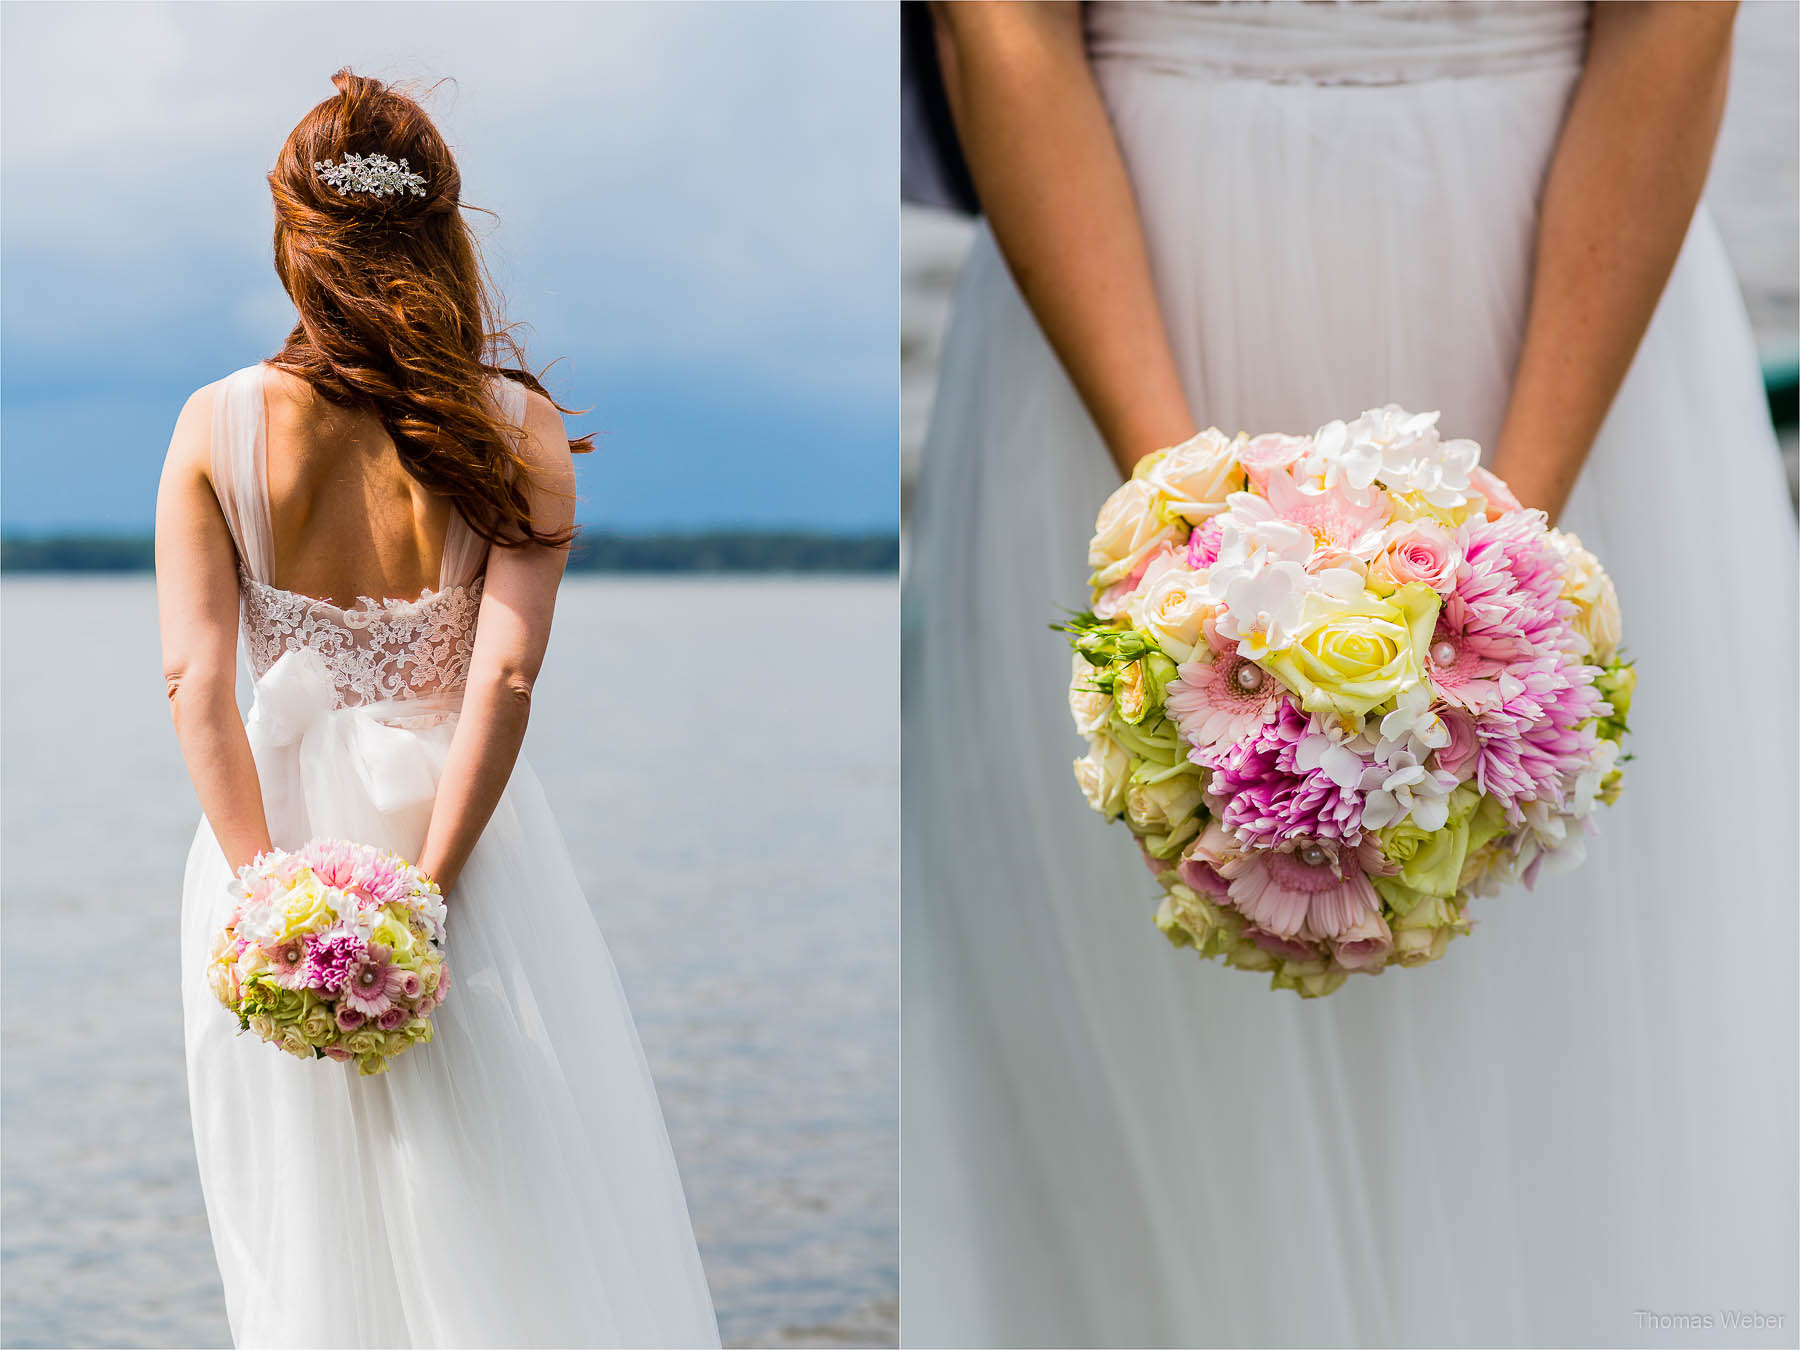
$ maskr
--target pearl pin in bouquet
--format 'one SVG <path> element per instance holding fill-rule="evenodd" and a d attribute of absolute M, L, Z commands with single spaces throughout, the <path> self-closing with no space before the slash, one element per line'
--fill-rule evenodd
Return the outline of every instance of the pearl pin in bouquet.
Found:
<path fill-rule="evenodd" d="M 1470 926 L 1469 900 L 1579 861 L 1596 804 L 1616 799 L 1634 671 L 1620 653 L 1620 614 L 1612 581 L 1574 535 L 1554 529 L 1479 465 L 1475 442 L 1439 438 L 1436 413 L 1412 414 L 1392 405 L 1302 436 L 1204 433 L 1144 460 L 1102 507 L 1090 549 L 1092 608 L 1059 626 L 1074 647 L 1070 710 L 1089 747 L 1074 773 L 1093 808 L 1129 826 L 1165 894 L 1155 920 L 1168 939 L 1310 997 L 1334 992 L 1349 975 L 1430 962 Z"/>

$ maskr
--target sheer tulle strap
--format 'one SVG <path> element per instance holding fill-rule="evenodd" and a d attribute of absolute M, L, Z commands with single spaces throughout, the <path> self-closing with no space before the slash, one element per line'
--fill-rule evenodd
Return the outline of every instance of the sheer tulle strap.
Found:
<path fill-rule="evenodd" d="M 447 531 L 440 570 L 439 589 L 471 584 L 483 569 L 488 549 L 488 542 L 470 528 L 460 512 L 453 512 Z M 491 379 L 494 401 L 506 422 L 522 430 L 525 414 L 526 392 L 523 386 L 505 377 L 496 376 Z"/>
<path fill-rule="evenodd" d="M 261 365 L 241 369 L 220 382 L 214 397 L 210 454 L 213 488 L 247 573 L 257 580 L 269 581 L 273 566 L 272 530 L 267 490 L 264 401 Z"/>

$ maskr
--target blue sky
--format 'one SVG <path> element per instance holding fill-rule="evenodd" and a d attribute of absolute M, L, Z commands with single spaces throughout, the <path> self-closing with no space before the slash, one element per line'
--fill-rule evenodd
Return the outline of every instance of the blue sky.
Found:
<path fill-rule="evenodd" d="M 593 410 L 570 425 L 600 433 L 598 453 L 578 460 L 585 522 L 622 530 L 740 525 L 853 529 L 895 526 L 897 467 L 897 12 L 887 4 L 13 4 L 0 15 L 0 525 L 10 530 L 146 530 L 172 421 L 190 391 L 278 348 L 293 314 L 270 266 L 271 213 L 264 176 L 292 124 L 324 96 L 339 64 L 384 78 L 455 79 L 427 102 L 460 159 L 466 201 L 498 212 L 498 224 L 473 217 L 511 317 L 528 323 L 527 352 L 563 403 Z"/>

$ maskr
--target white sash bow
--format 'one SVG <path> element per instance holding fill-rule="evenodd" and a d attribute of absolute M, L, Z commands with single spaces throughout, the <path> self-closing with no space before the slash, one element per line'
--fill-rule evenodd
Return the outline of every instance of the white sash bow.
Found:
<path fill-rule="evenodd" d="M 436 790 L 435 768 L 417 733 L 394 722 L 455 712 L 460 709 L 462 691 L 340 707 L 325 658 L 310 647 L 286 652 L 254 685 L 254 703 L 245 727 L 253 743 L 271 747 L 296 746 L 302 785 L 309 800 L 324 799 L 341 777 L 340 763 L 350 763 L 375 809 L 387 813 L 431 799 Z"/>

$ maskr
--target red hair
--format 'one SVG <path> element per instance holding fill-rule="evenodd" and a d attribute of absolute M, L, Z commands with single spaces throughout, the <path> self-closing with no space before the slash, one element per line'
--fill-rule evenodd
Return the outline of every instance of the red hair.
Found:
<path fill-rule="evenodd" d="M 530 471 L 492 400 L 489 379 L 497 373 L 549 397 L 505 323 L 462 210 L 460 173 L 449 148 L 418 101 L 380 82 L 342 69 L 331 78 L 339 93 L 315 106 L 290 133 L 268 178 L 275 206 L 274 268 L 298 312 L 298 322 L 271 364 L 302 378 L 333 404 L 365 408 L 380 420 L 412 478 L 451 501 L 474 531 L 498 546 L 567 545 L 574 530 L 542 534 L 532 522 L 527 493 Z M 424 195 L 341 194 L 318 177 L 317 162 L 341 162 L 345 153 L 385 155 L 424 177 Z M 569 442 L 572 453 L 592 449 L 590 436 Z"/>

